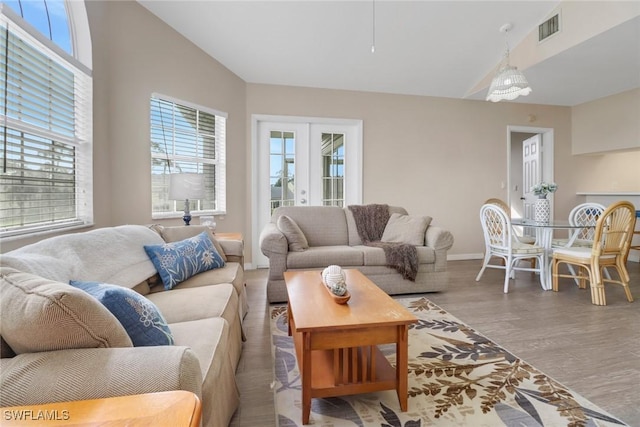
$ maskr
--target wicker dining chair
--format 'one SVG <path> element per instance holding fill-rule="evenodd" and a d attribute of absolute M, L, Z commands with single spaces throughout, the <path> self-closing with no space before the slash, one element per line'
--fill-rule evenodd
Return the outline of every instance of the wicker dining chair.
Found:
<path fill-rule="evenodd" d="M 637 236 L 640 237 L 640 230 L 635 230 L 636 227 L 634 225 L 634 230 L 630 247 L 630 250 L 633 250 L 640 251 L 640 240 L 638 243 L 634 244 L 633 240 L 633 236 Z M 635 213 L 636 221 L 637 225 L 640 221 L 640 210 L 636 210 Z"/>
<path fill-rule="evenodd" d="M 582 225 L 590 227 L 575 229 L 569 229 L 569 238 L 552 239 L 552 247 L 580 246 L 585 247 L 591 247 L 593 244 L 593 238 L 595 231 L 594 227 L 598 219 L 602 214 L 606 208 L 603 204 L 590 202 L 577 205 L 570 212 L 568 219 L 571 225 Z"/>
<path fill-rule="evenodd" d="M 569 238 L 560 238 L 552 240 L 552 248 L 560 248 L 570 246 L 586 247 L 590 248 L 593 244 L 593 238 L 595 231 L 595 227 L 597 220 L 602 214 L 607 207 L 599 203 L 592 202 L 588 202 L 577 205 L 570 212 L 568 219 L 571 225 L 583 225 L 588 227 L 577 229 L 569 229 Z M 568 265 L 568 269 L 572 275 L 576 276 L 573 266 Z M 607 279 L 611 279 L 610 273 L 604 268 L 604 274 Z M 574 282 L 579 285 L 577 277 Z"/>
<path fill-rule="evenodd" d="M 615 283 L 623 286 L 628 302 L 634 301 L 629 288 L 630 277 L 626 268 L 625 261 L 629 251 L 635 223 L 635 209 L 631 203 L 624 201 L 619 201 L 607 207 L 597 221 L 594 233 L 593 247 L 567 247 L 554 249 L 552 265 L 552 289 L 557 292 L 559 284 L 559 277 L 565 277 L 578 279 L 580 288 L 585 288 L 587 279 L 590 283 L 592 303 L 596 305 L 606 305 L 604 283 Z M 572 265 L 578 268 L 578 273 L 568 274 L 560 274 L 559 269 L 560 264 Z M 603 270 L 608 267 L 615 268 L 618 273 L 620 280 L 603 277 Z"/>
<path fill-rule="evenodd" d="M 490 198 L 485 201 L 485 204 L 494 204 L 502 208 L 511 219 L 511 211 L 509 206 L 502 199 L 496 198 Z M 535 238 L 531 236 L 521 235 L 514 233 L 514 235 L 520 242 L 530 244 L 535 244 Z"/>
<path fill-rule="evenodd" d="M 508 293 L 509 281 L 513 273 L 517 270 L 536 272 L 541 275 L 541 268 L 543 264 L 544 249 L 539 246 L 520 242 L 514 236 L 510 218 L 502 208 L 494 204 L 483 204 L 480 210 L 480 216 L 485 242 L 485 254 L 482 267 L 476 278 L 476 282 L 480 280 L 486 268 L 505 269 L 504 293 Z M 531 259 L 535 258 L 538 262 L 536 267 L 527 268 L 518 266 L 518 261 Z M 491 257 L 498 257 L 504 260 L 504 265 L 490 264 Z"/>
<path fill-rule="evenodd" d="M 511 211 L 509 206 L 502 199 L 496 198 L 490 198 L 485 201 L 485 204 L 493 204 L 502 208 L 509 218 L 511 218 Z M 536 239 L 534 237 L 525 235 L 518 234 L 514 231 L 513 235 L 519 242 L 529 244 L 535 244 Z M 536 257 L 528 259 L 531 265 L 531 269 L 536 267 Z"/>

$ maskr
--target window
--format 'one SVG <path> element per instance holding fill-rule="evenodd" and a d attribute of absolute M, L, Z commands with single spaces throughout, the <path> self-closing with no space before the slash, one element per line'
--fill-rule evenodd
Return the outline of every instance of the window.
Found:
<path fill-rule="evenodd" d="M 205 198 L 198 200 L 190 200 L 190 210 L 193 215 L 226 213 L 225 156 L 226 139 L 225 135 L 227 114 L 160 95 L 153 94 L 150 101 L 150 122 L 152 193 L 152 215 L 153 219 L 182 216 L 184 200 L 169 200 L 169 175 L 173 173 L 194 173 L 203 174 L 205 179 Z"/>
<path fill-rule="evenodd" d="M 65 50 L 71 50 L 70 44 L 60 47 L 50 40 L 68 40 L 69 27 L 68 14 L 59 13 L 66 3 L 60 0 L 42 2 L 43 10 L 37 9 L 38 2 L 11 1 L 11 6 L 20 10 L 15 10 L 0 2 L 0 170 L 0 237 L 18 236 L 62 228 L 74 227 L 92 223 L 92 154 L 91 139 L 92 83 L 89 69 Z M 47 18 L 49 30 L 43 35 L 24 19 L 33 20 L 35 28 L 42 29 L 43 16 Z M 60 36 L 63 24 L 67 29 L 67 35 Z"/>

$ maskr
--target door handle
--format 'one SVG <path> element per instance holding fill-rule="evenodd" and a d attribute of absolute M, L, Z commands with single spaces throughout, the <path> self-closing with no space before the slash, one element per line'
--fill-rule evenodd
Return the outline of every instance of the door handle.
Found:
<path fill-rule="evenodd" d="M 520 197 L 520 200 L 525 200 L 525 197 Z"/>
<path fill-rule="evenodd" d="M 307 200 L 303 198 L 303 199 L 300 200 L 301 205 L 302 204 L 306 204 Z"/>

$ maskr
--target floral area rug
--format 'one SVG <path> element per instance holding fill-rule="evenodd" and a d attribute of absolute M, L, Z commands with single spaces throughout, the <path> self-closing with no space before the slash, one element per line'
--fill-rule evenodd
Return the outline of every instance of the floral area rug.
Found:
<path fill-rule="evenodd" d="M 531 427 L 546 426 L 620 426 L 625 424 L 537 369 L 480 334 L 425 298 L 396 299 L 420 320 L 409 329 L 409 389 L 408 412 L 401 412 L 395 390 L 365 394 L 312 400 L 310 425 L 326 427 L 368 426 L 385 427 L 460 426 L 470 427 L 525 426 Z M 274 395 L 278 427 L 301 426 L 301 380 L 292 339 L 287 336 L 286 306 L 271 306 L 270 311 L 275 381 Z M 395 345 L 381 346 L 384 356 L 395 366 Z"/>

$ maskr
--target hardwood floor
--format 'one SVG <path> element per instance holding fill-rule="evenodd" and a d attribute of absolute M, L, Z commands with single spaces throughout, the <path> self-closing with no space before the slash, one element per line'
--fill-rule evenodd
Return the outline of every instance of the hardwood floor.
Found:
<path fill-rule="evenodd" d="M 570 279 L 561 279 L 559 292 L 542 291 L 537 277 L 527 272 L 518 272 L 511 282 L 509 294 L 502 293 L 504 274 L 501 270 L 488 269 L 480 282 L 474 282 L 481 265 L 481 260 L 451 261 L 447 264 L 451 274 L 450 285 L 445 292 L 422 294 L 467 324 L 550 376 L 632 426 L 640 426 L 640 263 L 629 262 L 628 269 L 631 276 L 631 291 L 637 301 L 628 304 L 621 286 L 611 285 L 606 287 L 607 306 L 592 306 L 589 290 L 580 290 Z M 266 290 L 267 270 L 250 270 L 245 272 L 250 308 L 244 324 L 247 337 L 237 373 L 238 382 L 241 394 L 241 404 L 230 425 L 234 427 L 276 426 L 271 385 L 273 380 Z"/>

